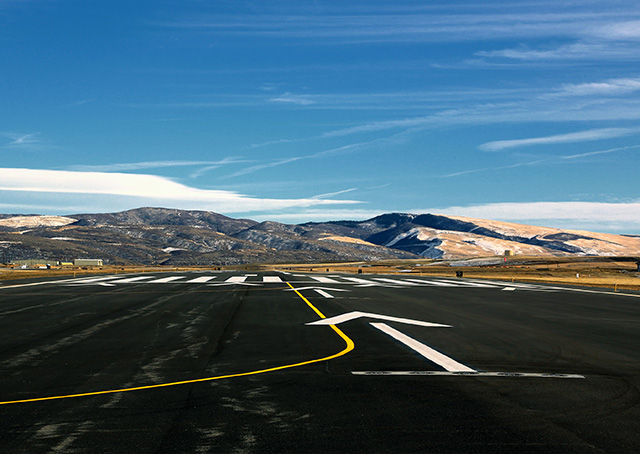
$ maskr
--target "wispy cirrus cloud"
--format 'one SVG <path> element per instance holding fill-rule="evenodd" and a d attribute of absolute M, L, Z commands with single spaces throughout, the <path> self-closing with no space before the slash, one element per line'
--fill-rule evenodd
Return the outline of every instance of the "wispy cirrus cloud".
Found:
<path fill-rule="evenodd" d="M 450 125 L 539 122 L 619 120 L 632 120 L 640 119 L 640 99 L 624 96 L 640 90 L 640 79 L 632 78 L 623 78 L 578 84 L 564 84 L 555 89 L 544 92 L 527 92 L 518 91 L 506 93 L 495 102 L 478 102 L 474 104 L 467 103 L 462 105 L 452 104 L 450 108 L 445 108 L 427 115 L 387 120 L 380 120 L 328 131 L 317 138 L 334 138 L 352 135 L 398 129 L 421 128 L 432 128 L 437 126 Z"/>
<path fill-rule="evenodd" d="M 575 96 L 613 96 L 624 95 L 635 92 L 640 91 L 640 78 L 620 78 L 618 79 L 611 79 L 600 82 L 593 82 L 577 84 L 565 84 L 555 91 L 546 95 L 547 97 L 562 96 L 560 97 Z"/>
<path fill-rule="evenodd" d="M 492 59 L 503 59 L 507 61 L 532 62 L 569 62 L 579 60 L 593 61 L 606 60 L 618 60 L 623 58 L 629 60 L 636 60 L 640 58 L 635 44 L 616 42 L 576 42 L 555 47 L 533 48 L 523 46 L 514 48 L 486 51 L 478 51 L 474 55 L 491 60 Z"/>
<path fill-rule="evenodd" d="M 639 149 L 640 145 L 632 145 L 630 146 L 620 147 L 603 150 L 560 156 L 556 156 L 529 161 L 517 163 L 509 165 L 470 169 L 451 173 L 439 176 L 442 178 L 449 178 L 478 173 L 487 172 L 492 172 L 523 167 L 535 166 L 543 164 L 550 164 L 554 162 L 559 162 L 591 157 L 591 156 L 604 155 L 624 151 Z"/>
<path fill-rule="evenodd" d="M 300 161 L 323 158 L 345 154 L 373 148 L 394 143 L 395 144 L 399 143 L 405 140 L 405 133 L 401 132 L 390 136 L 362 142 L 353 143 L 342 146 L 329 149 L 306 155 L 276 159 L 265 163 L 254 165 L 228 175 L 223 178 L 231 178 L 249 174 L 270 168 L 281 166 Z"/>
<path fill-rule="evenodd" d="M 482 144 L 478 148 L 483 151 L 501 151 L 507 149 L 536 145 L 547 145 L 573 143 L 592 141 L 615 138 L 635 134 L 640 132 L 639 128 L 601 128 L 571 133 L 532 138 L 509 140 L 494 141 Z"/>
<path fill-rule="evenodd" d="M 331 9 L 331 14 L 327 14 L 321 9 L 312 10 L 301 6 L 292 8 L 289 4 L 286 11 L 279 12 L 277 6 L 267 13 L 241 14 L 208 14 L 206 9 L 198 13 L 155 23 L 160 27 L 200 33 L 250 36 L 268 38 L 296 38 L 302 40 L 323 40 L 325 44 L 352 42 L 455 42 L 502 39 L 507 38 L 540 38 L 559 37 L 611 39 L 629 39 L 635 37 L 634 20 L 640 17 L 640 11 L 632 5 L 614 11 L 601 5 L 593 4 L 580 8 L 569 9 L 560 4 L 548 3 L 544 13 L 530 11 L 529 5 L 514 4 L 507 10 L 488 4 L 466 4 L 464 10 L 452 10 L 444 14 L 421 7 L 408 7 L 392 10 L 367 4 L 367 9 L 360 8 L 357 12 L 341 7 Z"/>
<path fill-rule="evenodd" d="M 184 167 L 207 166 L 208 170 L 225 165 L 249 162 L 243 158 L 229 157 L 221 160 L 215 161 L 148 161 L 128 163 L 116 163 L 97 165 L 77 165 L 67 166 L 65 170 L 85 172 L 117 172 L 142 170 L 158 168 L 179 167 Z"/>
<path fill-rule="evenodd" d="M 24 133 L 8 132 L 4 132 L 0 134 L 9 140 L 9 142 L 3 145 L 2 148 L 25 149 L 32 149 L 40 147 L 43 143 L 42 139 L 40 138 L 41 132 L 33 133 Z"/>
<path fill-rule="evenodd" d="M 269 101 L 278 103 L 282 103 L 300 105 L 306 106 L 309 105 L 314 104 L 314 101 L 307 96 L 301 95 L 296 95 L 288 92 L 276 97 L 269 99 Z"/>
<path fill-rule="evenodd" d="M 102 208 L 104 200 L 109 200 L 109 208 L 115 203 L 123 209 L 141 206 L 170 206 L 176 208 L 209 210 L 224 213 L 262 212 L 266 210 L 277 210 L 315 206 L 319 205 L 354 204 L 360 202 L 352 200 L 338 200 L 323 198 L 273 199 L 267 198 L 256 198 L 230 191 L 192 188 L 163 177 L 146 174 L 137 174 L 94 172 L 81 172 L 16 168 L 0 168 L 0 204 L 12 202 L 16 194 L 21 196 L 28 195 L 31 204 L 37 205 L 38 198 L 51 200 L 51 195 L 55 195 L 55 202 L 49 209 L 58 208 L 58 212 L 65 212 L 68 206 L 73 206 L 76 199 L 80 198 L 91 203 L 94 210 Z"/>
<path fill-rule="evenodd" d="M 342 190 L 334 192 L 317 195 L 312 197 L 314 199 L 321 199 L 331 197 L 335 197 L 335 196 L 351 192 L 358 190 L 358 188 L 349 188 L 351 189 Z"/>
<path fill-rule="evenodd" d="M 640 40 L 640 20 L 624 20 L 601 25 L 589 30 L 589 34 L 612 40 Z"/>

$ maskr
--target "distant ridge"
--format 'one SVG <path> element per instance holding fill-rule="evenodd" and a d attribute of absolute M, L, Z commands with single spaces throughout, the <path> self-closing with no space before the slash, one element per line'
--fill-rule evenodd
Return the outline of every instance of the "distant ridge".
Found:
<path fill-rule="evenodd" d="M 223 265 L 266 262 L 270 263 L 338 261 L 366 261 L 390 259 L 460 259 L 501 255 L 508 249 L 516 254 L 534 256 L 548 255 L 557 256 L 586 255 L 613 256 L 640 256 L 640 236 L 607 234 L 573 230 L 565 230 L 488 220 L 431 214 L 388 213 L 363 221 L 337 221 L 292 225 L 269 221 L 261 222 L 245 219 L 236 219 L 212 212 L 146 207 L 116 213 L 80 214 L 65 216 L 0 216 L 0 258 L 15 259 L 42 259 L 66 261 L 83 257 L 99 257 L 112 264 Z"/>

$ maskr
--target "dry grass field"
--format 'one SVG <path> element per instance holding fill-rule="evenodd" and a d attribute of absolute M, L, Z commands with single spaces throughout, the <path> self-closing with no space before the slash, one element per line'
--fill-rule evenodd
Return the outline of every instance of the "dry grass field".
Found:
<path fill-rule="evenodd" d="M 183 271 L 207 270 L 216 269 L 216 267 L 156 267 L 136 266 L 112 267 L 108 266 L 94 267 L 69 267 L 46 269 L 27 269 L 13 268 L 0 266 L 0 281 L 6 280 L 39 278 L 48 277 L 74 277 L 102 275 L 113 275 L 133 273 L 154 272 Z"/>
<path fill-rule="evenodd" d="M 400 261 L 337 263 L 294 265 L 281 265 L 263 266 L 259 268 L 300 272 L 335 272 L 373 274 L 397 274 L 419 276 L 456 277 L 457 272 L 462 272 L 465 278 L 484 279 L 505 281 L 551 283 L 593 287 L 610 288 L 617 290 L 640 290 L 640 272 L 635 260 L 608 258 L 599 259 L 594 257 L 570 258 L 548 257 L 514 257 L 499 265 L 483 266 L 450 266 L 427 260 L 421 261 Z"/>

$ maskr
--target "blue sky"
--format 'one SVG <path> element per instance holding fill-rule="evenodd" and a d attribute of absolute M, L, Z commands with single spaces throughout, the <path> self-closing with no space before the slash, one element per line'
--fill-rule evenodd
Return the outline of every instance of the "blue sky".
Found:
<path fill-rule="evenodd" d="M 403 1 L 249 1 L 156 0 L 91 2 L 84 0 L 1 0 L 0 13 L 0 213 L 64 214 L 117 211 L 144 206 L 209 210 L 235 217 L 293 222 L 367 218 L 386 212 L 431 212 L 567 228 L 640 234 L 640 5 L 633 1 L 525 1 L 517 2 Z"/>

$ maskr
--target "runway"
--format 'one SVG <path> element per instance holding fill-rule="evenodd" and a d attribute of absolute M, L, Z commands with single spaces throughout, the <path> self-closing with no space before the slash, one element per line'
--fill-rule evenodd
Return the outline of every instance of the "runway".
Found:
<path fill-rule="evenodd" d="M 0 452 L 84 452 L 464 452 L 485 453 L 510 452 L 636 452 L 640 442 L 640 294 L 544 285 L 408 276 L 218 272 L 188 273 L 182 272 L 73 278 L 5 283 L 0 284 Z"/>

